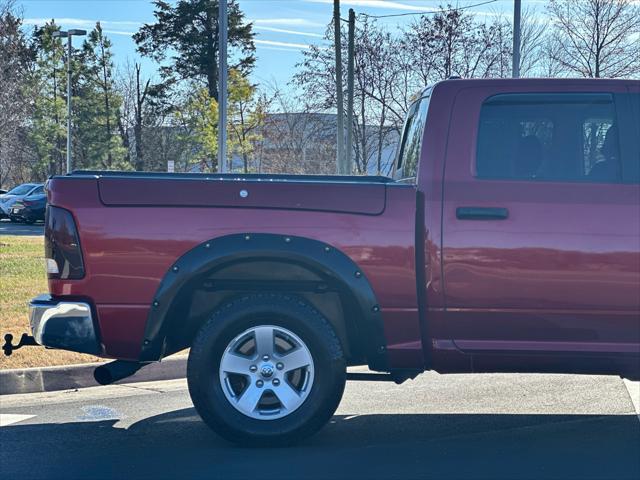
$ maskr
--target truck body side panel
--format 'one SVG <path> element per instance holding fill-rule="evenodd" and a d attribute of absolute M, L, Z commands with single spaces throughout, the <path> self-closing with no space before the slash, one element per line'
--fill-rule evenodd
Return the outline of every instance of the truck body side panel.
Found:
<path fill-rule="evenodd" d="M 424 366 L 415 283 L 415 239 L 414 230 L 416 195 L 415 188 L 404 185 L 383 186 L 371 197 L 370 185 L 350 184 L 351 194 L 336 204 L 334 184 L 325 184 L 323 191 L 313 190 L 315 206 L 365 210 L 371 206 L 351 202 L 350 198 L 358 198 L 359 187 L 378 211 L 381 197 L 386 208 L 378 215 L 272 208 L 227 208 L 159 205 L 106 207 L 99 197 L 96 177 L 53 178 L 50 183 L 50 204 L 72 210 L 78 229 L 87 273 L 81 281 L 49 280 L 52 295 L 88 298 L 96 307 L 106 356 L 133 359 L 139 356 L 148 309 L 160 282 L 175 261 L 196 245 L 219 236 L 249 232 L 298 236 L 322 241 L 339 249 L 353 260 L 370 280 L 382 311 L 389 363 L 392 368 L 420 368 Z M 164 180 L 166 195 L 179 198 L 188 196 L 194 181 Z M 257 184 L 258 190 L 268 186 L 276 198 L 284 198 L 292 182 Z M 251 199 L 254 184 L 232 182 L 237 190 L 246 189 Z M 144 191 L 144 179 L 120 187 Z M 136 196 L 123 192 L 123 199 Z M 263 196 L 264 205 L 269 206 L 269 199 Z M 222 183 L 212 179 L 213 186 Z"/>

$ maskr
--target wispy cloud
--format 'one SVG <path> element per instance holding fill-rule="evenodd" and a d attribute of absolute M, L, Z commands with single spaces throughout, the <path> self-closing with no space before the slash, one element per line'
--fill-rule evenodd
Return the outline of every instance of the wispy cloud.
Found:
<path fill-rule="evenodd" d="M 107 34 L 113 35 L 132 36 L 137 32 L 134 32 L 117 30 L 103 29 L 103 32 Z"/>
<path fill-rule="evenodd" d="M 283 47 L 291 49 L 305 49 L 310 48 L 310 45 L 306 44 L 295 43 L 285 42 L 266 40 L 259 40 L 257 39 L 253 41 L 258 45 L 264 45 L 274 47 Z"/>
<path fill-rule="evenodd" d="M 307 32 L 295 30 L 285 29 L 272 27 L 260 26 L 254 26 L 255 30 L 272 32 L 289 34 L 294 35 L 305 36 L 319 38 L 323 38 L 323 35 L 316 33 Z"/>
<path fill-rule="evenodd" d="M 116 21 L 97 19 L 65 18 L 55 18 L 55 24 L 72 27 L 83 27 L 89 29 L 94 27 L 99 20 L 103 28 L 112 28 L 117 29 L 111 33 L 119 34 L 115 31 L 123 32 L 119 29 L 125 28 L 140 27 L 144 22 L 128 21 Z M 23 23 L 27 25 L 36 25 L 41 26 L 52 20 L 51 18 L 25 18 Z"/>
<path fill-rule="evenodd" d="M 261 18 L 257 19 L 251 19 L 250 22 L 257 26 L 260 25 L 286 26 L 291 27 L 308 27 L 315 28 L 322 27 L 322 28 L 326 27 L 326 24 L 311 21 L 307 19 L 303 18 Z"/>
<path fill-rule="evenodd" d="M 366 7 L 397 10 L 420 11 L 426 11 L 433 10 L 435 9 L 421 5 L 412 5 L 393 1 L 381 0 L 342 0 L 341 5 L 345 6 Z M 333 4 L 333 0 L 304 0 L 309 3 L 314 3 Z"/>

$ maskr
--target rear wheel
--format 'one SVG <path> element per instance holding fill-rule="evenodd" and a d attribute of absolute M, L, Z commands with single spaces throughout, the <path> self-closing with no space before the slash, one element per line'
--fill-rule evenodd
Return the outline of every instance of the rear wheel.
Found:
<path fill-rule="evenodd" d="M 302 298 L 290 295 L 274 294 L 253 294 L 240 297 L 227 303 L 213 315 L 198 333 L 191 349 L 188 365 L 188 380 L 190 393 L 196 409 L 206 423 L 223 437 L 235 442 L 270 445 L 288 443 L 312 434 L 322 427 L 336 410 L 344 390 L 346 365 L 341 345 L 331 325 L 318 311 Z"/>

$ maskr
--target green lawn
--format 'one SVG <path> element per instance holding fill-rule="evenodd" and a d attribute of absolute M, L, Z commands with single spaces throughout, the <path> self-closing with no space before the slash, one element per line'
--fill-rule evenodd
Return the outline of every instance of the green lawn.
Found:
<path fill-rule="evenodd" d="M 44 260 L 43 237 L 0 236 L 0 338 L 4 343 L 4 335 L 11 332 L 14 336 L 14 344 L 24 332 L 31 333 L 28 322 L 28 310 L 27 303 L 32 297 L 48 291 Z M 94 357 L 68 352 L 46 349 L 42 347 L 25 347 L 13 353 L 11 357 L 5 357 L 0 351 L 0 369 L 88 362 L 96 360 Z"/>

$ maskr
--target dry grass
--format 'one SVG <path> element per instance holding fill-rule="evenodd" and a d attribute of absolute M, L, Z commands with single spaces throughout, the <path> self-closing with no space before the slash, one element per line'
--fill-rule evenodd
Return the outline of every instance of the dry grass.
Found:
<path fill-rule="evenodd" d="M 31 334 L 28 319 L 28 301 L 35 296 L 48 291 L 43 255 L 44 249 L 42 237 L 0 236 L 0 338 L 4 343 L 4 334 L 13 333 L 15 343 L 24 332 Z M 42 347 L 26 347 L 14 352 L 10 357 L 5 357 L 0 351 L 0 369 L 55 365 L 90 362 L 100 360 L 92 356 L 57 350 L 46 349 Z"/>

